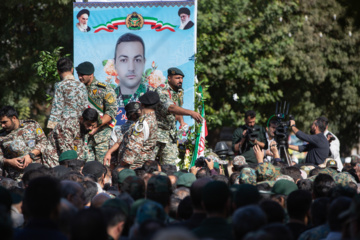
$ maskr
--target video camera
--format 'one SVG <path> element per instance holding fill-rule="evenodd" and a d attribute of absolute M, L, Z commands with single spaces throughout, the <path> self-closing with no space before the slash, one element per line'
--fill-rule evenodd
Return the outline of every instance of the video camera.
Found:
<path fill-rule="evenodd" d="M 286 100 L 282 108 L 282 102 L 277 102 L 276 105 L 275 115 L 277 122 L 277 126 L 275 132 L 275 140 L 277 143 L 279 151 L 280 157 L 281 159 L 285 159 L 289 165 L 290 167 L 291 159 L 290 161 L 290 156 L 288 152 L 288 130 L 290 126 L 290 120 L 294 119 L 292 115 L 288 115 L 289 119 L 287 122 L 285 119 L 289 113 L 290 103 L 286 104 Z"/>
<path fill-rule="evenodd" d="M 245 126 L 247 130 L 247 134 L 246 136 L 247 140 L 253 141 L 259 137 L 260 129 L 259 127 L 250 127 L 246 125 Z"/>
<path fill-rule="evenodd" d="M 205 159 L 209 161 L 211 161 L 211 159 L 203 157 L 202 155 L 201 157 L 197 158 L 195 162 L 195 166 L 198 167 L 207 167 L 207 163 L 206 163 Z"/>

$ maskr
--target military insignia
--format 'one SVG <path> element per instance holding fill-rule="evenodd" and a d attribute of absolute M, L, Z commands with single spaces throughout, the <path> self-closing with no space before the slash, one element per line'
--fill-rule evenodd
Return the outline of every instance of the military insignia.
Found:
<path fill-rule="evenodd" d="M 125 22 L 128 29 L 133 30 L 139 30 L 143 27 L 144 21 L 142 15 L 135 12 L 132 12 L 134 13 L 128 15 Z"/>
<path fill-rule="evenodd" d="M 74 150 L 77 151 L 78 147 L 77 149 L 77 146 L 74 146 Z"/>
<path fill-rule="evenodd" d="M 95 89 L 93 91 L 93 95 L 96 95 L 97 91 L 99 90 Z"/>
<path fill-rule="evenodd" d="M 97 82 L 97 86 L 99 86 L 105 88 L 106 88 L 106 84 L 99 82 L 98 84 Z"/>
<path fill-rule="evenodd" d="M 175 73 L 174 69 L 173 71 L 172 69 L 171 74 L 174 75 Z"/>
<path fill-rule="evenodd" d="M 29 140 L 28 143 L 28 147 L 33 148 L 35 147 L 35 140 Z"/>
<path fill-rule="evenodd" d="M 25 127 L 24 126 L 23 122 L 22 124 L 20 124 L 21 127 Z"/>
<path fill-rule="evenodd" d="M 110 93 L 109 93 L 105 96 L 105 100 L 106 100 L 111 104 L 115 102 L 115 100 L 114 96 Z"/>
<path fill-rule="evenodd" d="M 37 128 L 36 131 L 37 134 L 39 135 L 43 133 L 42 129 L 41 128 Z"/>

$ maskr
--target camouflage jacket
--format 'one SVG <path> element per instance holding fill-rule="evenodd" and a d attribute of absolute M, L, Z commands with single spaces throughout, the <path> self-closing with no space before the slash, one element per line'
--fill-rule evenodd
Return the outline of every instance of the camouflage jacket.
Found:
<path fill-rule="evenodd" d="M 88 86 L 87 86 L 89 105 L 92 108 L 96 109 L 101 116 L 105 114 L 109 115 L 112 119 L 112 123 L 108 125 L 114 126 L 115 124 L 115 118 L 117 114 L 117 109 L 116 98 L 114 90 L 112 87 L 106 84 L 102 83 L 95 79 L 93 79 L 92 83 Z"/>
<path fill-rule="evenodd" d="M 119 127 L 114 128 L 112 133 L 111 136 L 109 149 L 110 148 L 117 142 L 119 142 L 121 143 L 123 139 L 125 133 L 130 129 L 131 125 L 135 123 L 135 122 L 131 120 L 127 120 L 126 123 L 125 123 Z"/>
<path fill-rule="evenodd" d="M 78 156 L 78 160 L 87 160 L 88 150 L 86 143 L 88 136 L 88 134 L 81 132 L 81 126 L 80 122 L 78 118 L 68 119 L 63 122 L 59 123 L 48 136 L 49 141 L 50 143 L 46 151 L 46 164 L 52 167 L 58 165 L 58 159 L 61 154 L 62 153 L 68 150 L 73 150 L 77 151 Z"/>
<path fill-rule="evenodd" d="M 171 130 L 172 131 L 172 135 L 176 133 L 176 122 L 175 115 L 169 112 L 168 109 L 170 105 L 174 104 L 181 107 L 183 102 L 183 93 L 182 91 L 176 92 L 167 84 L 162 84 L 155 90 L 159 95 L 160 99 L 160 103 L 157 107 L 156 111 L 156 115 L 158 122 L 158 127 L 161 129 L 167 130 Z"/>
<path fill-rule="evenodd" d="M 65 79 L 55 84 L 55 92 L 50 116 L 49 121 L 47 127 L 53 129 L 57 123 L 61 122 L 68 118 L 76 118 L 80 117 L 85 109 L 88 105 L 88 100 L 87 91 L 85 85 L 79 81 L 75 79 L 73 75 L 65 76 Z"/>
<path fill-rule="evenodd" d="M 48 143 L 48 141 L 40 125 L 36 121 L 32 120 L 20 120 L 19 128 L 10 132 L 6 132 L 3 128 L 0 132 L 0 167 L 3 165 L 4 159 L 10 159 L 18 157 L 22 157 L 26 155 L 34 149 L 38 150 L 43 153 Z M 37 156 L 36 160 L 40 160 L 40 156 Z"/>
<path fill-rule="evenodd" d="M 152 112 L 147 114 L 142 115 L 136 123 L 127 131 L 119 148 L 119 161 L 122 161 L 127 164 L 130 164 L 130 168 L 134 169 L 138 167 L 142 166 L 143 162 L 147 160 L 154 160 L 155 157 L 154 150 L 157 140 L 157 122 L 155 112 Z"/>

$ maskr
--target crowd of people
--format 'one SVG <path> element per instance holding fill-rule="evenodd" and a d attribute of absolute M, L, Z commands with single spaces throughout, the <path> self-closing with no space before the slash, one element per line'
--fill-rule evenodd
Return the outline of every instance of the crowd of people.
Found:
<path fill-rule="evenodd" d="M 114 89 L 94 79 L 94 66 L 87 61 L 76 67 L 80 82 L 74 79 L 72 61 L 65 58 L 58 61 L 58 70 L 61 80 L 56 86 L 51 115 L 47 127 L 51 130 L 47 137 L 37 121 L 19 119 L 16 110 L 9 105 L 0 109 L 0 120 L 2 128 L 0 132 L 0 233 L 1 239 L 70 239 L 74 240 L 105 239 L 153 240 L 178 239 L 232 239 L 236 240 L 285 239 L 360 239 L 360 200 L 358 185 L 360 181 L 360 158 L 354 157 L 343 165 L 338 159 L 339 143 L 335 135 L 328 131 L 328 118 L 320 117 L 313 121 L 310 136 L 298 129 L 294 120 L 289 121 L 289 127 L 297 137 L 307 143 L 301 146 L 287 145 L 279 141 L 279 121 L 270 120 L 266 129 L 256 124 L 256 113 L 250 110 L 245 113 L 245 124 L 234 131 L 232 149 L 235 154 L 224 159 L 224 154 L 209 151 L 204 158 L 199 158 L 191 169 L 177 169 L 176 162 L 178 151 L 176 140 L 176 120 L 184 127 L 183 115 L 190 115 L 197 121 L 202 122 L 200 114 L 181 107 L 183 101 L 181 91 L 184 74 L 179 68 L 168 69 L 168 83 L 139 96 L 138 101 L 130 102 L 125 106 L 128 122 L 119 128 L 113 129 L 116 112 Z M 295 163 L 278 151 L 280 143 L 293 150 L 308 152 L 304 163 Z"/>

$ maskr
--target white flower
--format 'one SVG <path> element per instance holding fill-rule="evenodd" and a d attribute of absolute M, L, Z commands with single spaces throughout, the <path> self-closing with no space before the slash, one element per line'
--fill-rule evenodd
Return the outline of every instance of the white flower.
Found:
<path fill-rule="evenodd" d="M 309 16 L 305 15 L 305 21 L 308 21 L 308 17 Z"/>
<path fill-rule="evenodd" d="M 233 100 L 237 102 L 239 99 L 238 95 L 237 94 L 236 92 L 234 95 L 233 93 Z"/>
<path fill-rule="evenodd" d="M 319 33 L 320 38 L 324 37 L 323 36 L 322 32 Z"/>
<path fill-rule="evenodd" d="M 282 22 L 283 18 L 281 17 L 279 17 L 279 21 Z"/>
<path fill-rule="evenodd" d="M 335 19 L 336 21 L 337 16 L 335 13 L 333 16 L 334 21 Z"/>
<path fill-rule="evenodd" d="M 247 20 L 250 21 L 251 21 L 251 17 L 248 17 Z"/>
<path fill-rule="evenodd" d="M 198 84 L 198 80 L 196 76 L 195 79 L 195 84 Z"/>
<path fill-rule="evenodd" d="M 288 36 L 291 37 L 292 37 L 292 35 L 289 31 Z"/>
<path fill-rule="evenodd" d="M 352 36 L 352 32 L 350 30 L 348 34 L 349 36 L 350 38 Z"/>

